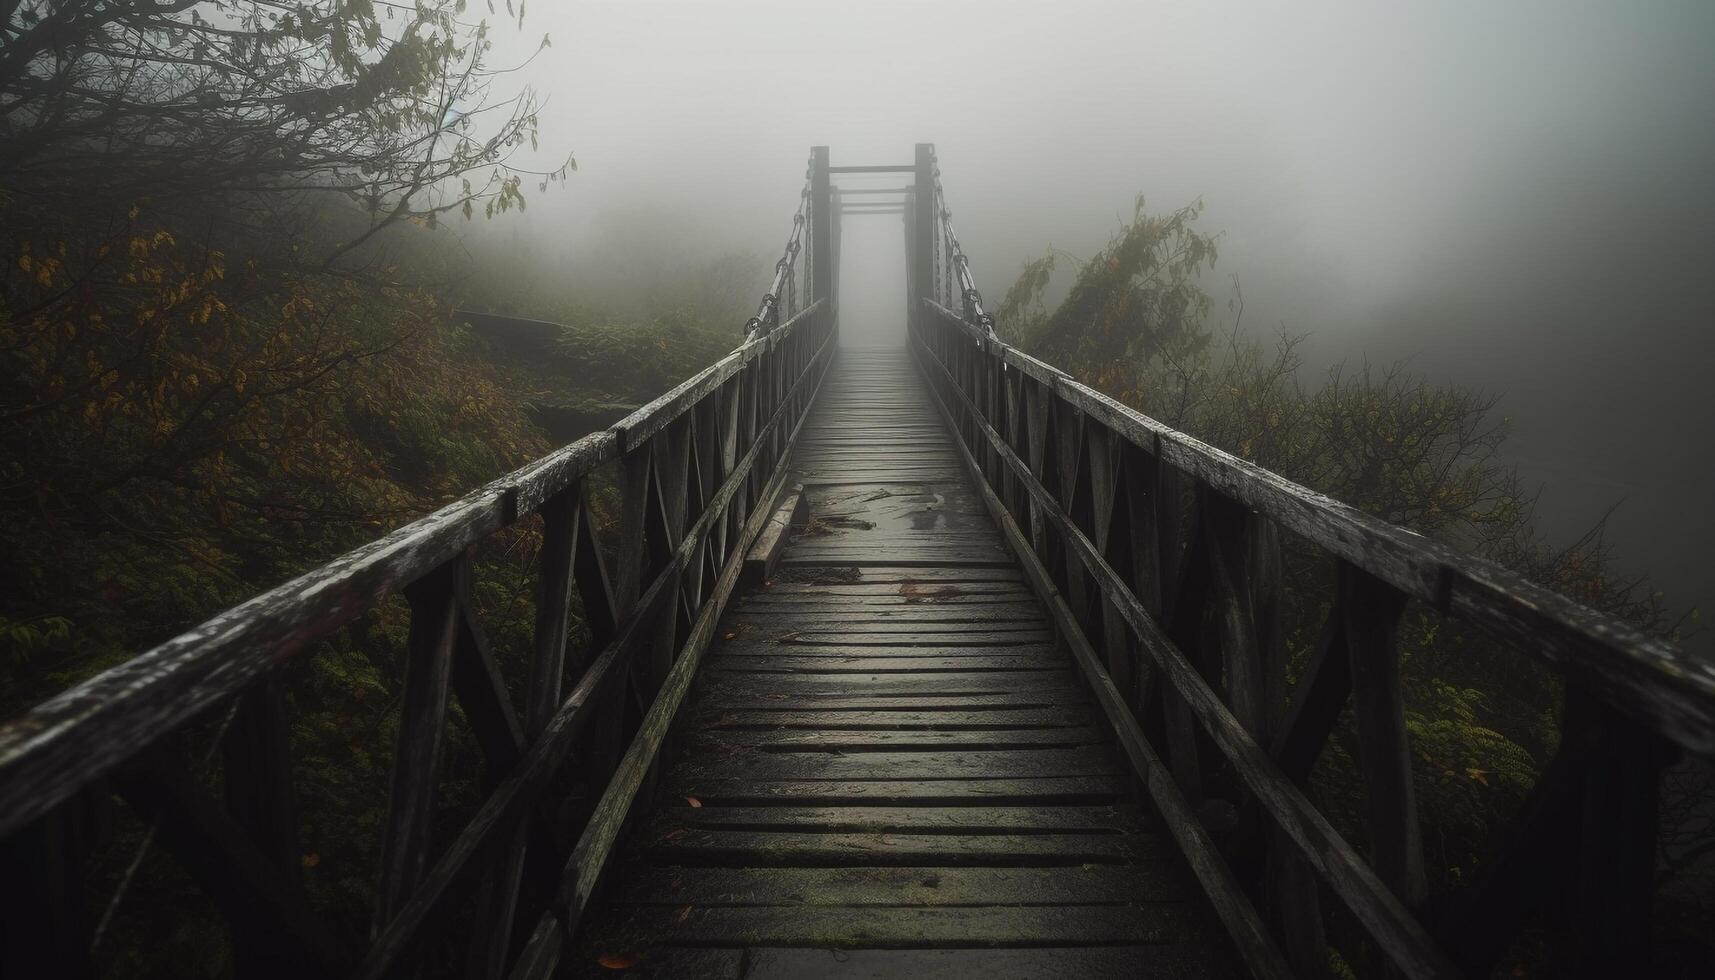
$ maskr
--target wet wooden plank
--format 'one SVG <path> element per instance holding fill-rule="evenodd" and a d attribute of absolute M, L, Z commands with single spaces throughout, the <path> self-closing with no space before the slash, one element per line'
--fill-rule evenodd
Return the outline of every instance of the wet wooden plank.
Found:
<path fill-rule="evenodd" d="M 860 804 L 899 803 L 961 805 L 979 801 L 996 804 L 1061 803 L 1110 803 L 1127 794 L 1127 781 L 1113 776 L 1080 777 L 1010 778 L 832 780 L 764 780 L 751 777 L 738 778 L 709 772 L 671 773 L 664 782 L 664 792 L 671 796 L 694 796 L 707 805 L 780 804 L 784 805 L 853 803 Z"/>
<path fill-rule="evenodd" d="M 1021 750 L 978 753 L 952 751 L 918 752 L 875 752 L 849 756 L 828 756 L 824 754 L 732 754 L 722 757 L 686 760 L 682 765 L 688 773 L 771 780 L 887 778 L 891 779 L 1028 778 L 1113 775 L 1130 771 L 1109 747 L 1092 748 Z"/>
<path fill-rule="evenodd" d="M 878 624 L 908 622 L 928 622 L 952 629 L 968 622 L 1041 622 L 1043 611 L 1036 603 L 1013 596 L 978 596 L 959 599 L 938 600 L 897 597 L 842 602 L 831 599 L 791 600 L 745 603 L 733 610 L 732 621 L 742 625 L 750 623 L 764 624 L 779 621 L 799 622 L 811 615 L 817 624 L 841 623 Z"/>
<path fill-rule="evenodd" d="M 745 747 L 777 752 L 811 752 L 916 751 L 957 748 L 969 751 L 992 751 L 1050 746 L 1076 746 L 1108 744 L 1112 738 L 1104 729 L 1093 726 L 1068 726 L 1049 728 L 960 731 L 865 731 L 752 729 L 739 731 L 697 731 L 695 738 L 701 743 L 726 747 Z"/>
<path fill-rule="evenodd" d="M 861 832 L 844 830 L 824 833 L 781 831 L 707 830 L 675 826 L 655 836 L 641 838 L 651 862 L 684 866 L 756 867 L 937 866 L 1032 867 L 1046 865 L 1122 864 L 1148 859 L 1165 860 L 1173 854 L 1171 842 L 1164 836 L 1066 833 L 1048 834 Z"/>
<path fill-rule="evenodd" d="M 881 585 L 893 588 L 879 590 L 884 593 L 902 594 L 900 586 L 913 583 L 959 583 L 962 590 L 974 583 L 1018 583 L 1021 593 L 1029 594 L 1023 574 L 1014 566 L 959 568 L 903 567 L 877 563 L 837 570 L 809 568 L 781 570 L 768 590 L 771 595 L 794 590 L 830 595 L 867 593 L 849 591 L 852 586 Z"/>
<path fill-rule="evenodd" d="M 764 697 L 777 694 L 792 697 L 819 696 L 838 696 L 858 691 L 869 697 L 1019 692 L 1034 687 L 1044 692 L 1074 689 L 1078 683 L 1069 670 L 980 674 L 946 673 L 903 678 L 891 675 L 861 675 L 835 680 L 788 676 L 749 678 L 737 683 L 716 674 L 706 679 L 711 697 L 742 695 L 749 698 Z"/>
<path fill-rule="evenodd" d="M 925 673 L 1040 670 L 1060 670 L 1062 665 L 1037 654 L 1010 655 L 985 653 L 966 657 L 917 656 L 864 657 L 847 655 L 800 657 L 785 655 L 724 655 L 710 661 L 709 669 L 721 671 L 776 674 L 863 674 L 876 673 L 908 674 Z M 926 648 L 929 652 L 938 653 L 944 648 Z"/>
<path fill-rule="evenodd" d="M 1146 819 L 1136 807 L 1105 805 L 1073 806 L 984 806 L 950 807 L 923 806 L 719 807 L 668 800 L 653 815 L 642 832 L 648 837 L 681 828 L 711 830 L 889 833 L 959 832 L 965 834 L 1051 833 L 1074 834 L 1137 834 L 1159 829 L 1159 822 Z"/>
<path fill-rule="evenodd" d="M 848 686 L 845 690 L 859 693 L 828 693 L 800 698 L 784 694 L 762 694 L 747 691 L 743 686 L 730 686 L 724 690 L 715 690 L 705 681 L 705 694 L 694 708 L 694 712 L 724 712 L 737 709 L 777 709 L 835 711 L 973 711 L 991 709 L 1058 708 L 1069 705 L 1086 706 L 1092 702 L 1087 690 L 1077 685 L 1050 689 L 1041 687 L 1023 691 L 1004 693 L 938 693 L 895 695 L 861 693 L 863 689 Z"/>
<path fill-rule="evenodd" d="M 1182 942 L 1191 937 L 1211 938 L 1203 912 L 1185 903 L 1148 903 L 1129 906 L 1067 904 L 1046 912 L 1039 908 L 1000 906 L 966 908 L 819 907 L 616 906 L 603 926 L 618 935 L 659 936 L 680 944 L 836 946 L 845 945 L 932 948 L 953 946 L 1004 947 L 1102 943 L 1139 944 Z"/>
<path fill-rule="evenodd" d="M 860 867 L 822 868 L 707 868 L 690 875 L 683 868 L 640 866 L 614 885 L 610 900 L 623 904 L 691 904 L 703 906 L 731 906 L 779 904 L 857 906 L 1081 905 L 1184 900 L 1196 897 L 1194 887 L 1170 865 L 1135 867 L 1099 865 L 1090 867 L 1012 868 L 938 868 Z"/>
<path fill-rule="evenodd" d="M 800 616 L 762 618 L 751 615 L 732 621 L 732 631 L 738 634 L 734 639 L 761 640 L 789 643 L 825 645 L 898 642 L 898 635 L 947 635 L 963 640 L 995 635 L 1001 643 L 1018 643 L 1017 634 L 1045 634 L 1049 632 L 1040 614 L 1027 618 L 1001 619 L 978 618 L 944 623 L 927 619 L 924 613 L 916 613 L 913 619 L 898 621 L 864 619 L 827 621 L 819 618 L 810 623 Z M 1040 636 L 1031 642 L 1046 643 L 1050 637 Z"/>
<path fill-rule="evenodd" d="M 993 656 L 1025 657 L 1032 670 L 1044 667 L 1058 669 L 1064 666 L 1054 647 L 1047 643 L 907 646 L 885 644 L 871 645 L 806 645 L 733 642 L 720 649 L 717 659 L 711 662 L 711 669 L 721 669 L 726 657 L 843 659 L 866 658 L 902 658 L 919 659 L 944 658 L 955 664 L 945 670 L 959 670 L 958 664 L 972 659 Z"/>
<path fill-rule="evenodd" d="M 844 731 L 880 730 L 887 731 L 931 730 L 950 732 L 1037 728 L 1077 727 L 1089 724 L 1100 717 L 1092 707 L 1059 705 L 1049 708 L 1018 708 L 998 707 L 985 710 L 905 710 L 877 711 L 859 710 L 741 709 L 702 715 L 698 721 L 703 731 L 749 729 L 788 730 L 799 729 L 832 733 Z"/>
<path fill-rule="evenodd" d="M 939 980 L 999 980 L 1005 978 L 1149 977 L 1153 980 L 1195 980 L 1199 978 L 1235 978 L 1243 975 L 1224 950 L 1209 944 L 1175 943 L 1143 946 L 1058 947 L 985 950 L 899 950 L 747 949 L 743 976 L 748 980 L 784 980 L 788 978 L 815 977 L 819 980 L 853 980 L 882 977 L 935 977 Z"/>

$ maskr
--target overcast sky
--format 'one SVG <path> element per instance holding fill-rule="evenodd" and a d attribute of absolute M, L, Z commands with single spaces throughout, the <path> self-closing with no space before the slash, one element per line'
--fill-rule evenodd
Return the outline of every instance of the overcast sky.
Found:
<path fill-rule="evenodd" d="M 575 152 L 581 170 L 564 186 L 532 200 L 527 221 L 509 227 L 570 264 L 615 214 L 653 214 L 711 252 L 742 248 L 772 257 L 786 234 L 810 144 L 829 144 L 835 164 L 909 162 L 914 141 L 936 142 L 956 222 L 984 293 L 998 298 L 1024 260 L 1053 245 L 1083 256 L 1102 246 L 1140 191 L 1159 209 L 1205 200 L 1205 229 L 1224 232 L 1220 273 L 1239 275 L 1251 328 L 1310 333 L 1308 384 L 1334 359 L 1411 357 L 1422 372 L 1503 392 L 1518 429 L 1513 449 L 1528 478 L 1545 483 L 1544 514 L 1563 532 L 1625 498 L 1614 524 L 1633 563 L 1650 565 L 1681 604 L 1715 597 L 1705 562 L 1715 540 L 1711 334 L 1715 315 L 1715 2 L 1678 2 L 1122 2 L 691 2 L 535 3 L 527 13 L 522 34 L 554 41 L 524 75 L 545 95 L 544 149 Z M 884 316 L 898 294 L 897 226 L 851 232 L 843 288 L 854 318 Z M 501 59 L 531 45 L 502 31 Z"/>

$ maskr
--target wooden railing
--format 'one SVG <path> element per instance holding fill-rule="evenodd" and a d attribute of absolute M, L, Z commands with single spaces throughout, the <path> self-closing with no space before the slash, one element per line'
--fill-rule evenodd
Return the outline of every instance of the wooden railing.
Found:
<path fill-rule="evenodd" d="M 85 875 L 87 812 L 117 794 L 153 828 L 148 837 L 170 852 L 227 917 L 240 976 L 410 976 L 455 914 L 474 915 L 466 975 L 536 977 L 553 973 L 562 939 L 572 933 L 618 830 L 650 769 L 784 473 L 785 462 L 835 348 L 835 314 L 823 270 L 797 262 L 800 229 L 827 221 L 826 150 L 812 159 L 812 188 L 761 318 L 734 352 L 605 431 L 596 432 L 417 521 L 222 614 L 112 670 L 83 682 L 0 728 L 0 883 L 7 915 L 0 967 L 6 977 L 84 976 L 91 971 Z M 410 620 L 371 941 L 355 944 L 311 909 L 300 880 L 282 666 L 400 592 L 409 602 Z M 534 514 L 542 521 L 533 644 L 516 708 L 472 601 L 473 548 Z M 455 697 L 483 755 L 485 796 L 449 847 L 434 848 L 439 773 L 449 730 L 450 696 Z M 593 814 L 568 853 L 558 853 L 541 827 L 576 746 L 583 783 L 600 791 Z M 204 778 L 173 736 L 221 712 L 219 779 Z M 787 318 L 773 293 L 802 270 L 814 296 Z M 619 514 L 609 527 L 597 527 L 591 486 L 616 484 Z M 591 638 L 582 663 L 566 664 L 575 600 Z M 526 865 L 561 869 L 550 888 L 521 889 Z"/>
<path fill-rule="evenodd" d="M 1328 970 L 1320 894 L 1331 891 L 1394 970 L 1411 977 L 1484 974 L 1534 902 L 1575 904 L 1569 923 L 1581 968 L 1597 976 L 1646 962 L 1657 780 L 1667 744 L 1715 755 L 1715 667 L 1494 565 L 1364 514 L 1143 416 L 995 337 L 950 229 L 932 155 L 920 149 L 916 208 L 940 219 L 915 236 L 912 348 L 996 520 L 1023 562 L 1109 718 L 1140 782 L 1162 813 L 1248 963 L 1258 976 L 1319 975 Z M 1564 676 L 1567 690 L 1560 747 L 1482 882 L 1429 915 L 1396 632 L 1409 600 L 1476 627 Z M 1283 690 L 1281 538 L 1287 532 L 1336 563 L 1336 593 L 1318 644 L 1291 690 Z M 1348 704 L 1354 713 L 1371 855 L 1360 856 L 1305 794 L 1312 766 Z M 1222 831 L 1220 846 L 1200 815 L 1216 792 L 1259 826 L 1249 836 Z M 1269 700 L 1291 697 L 1275 725 Z M 933 266 L 956 255 L 943 278 Z M 962 298 L 959 313 L 936 300 Z"/>

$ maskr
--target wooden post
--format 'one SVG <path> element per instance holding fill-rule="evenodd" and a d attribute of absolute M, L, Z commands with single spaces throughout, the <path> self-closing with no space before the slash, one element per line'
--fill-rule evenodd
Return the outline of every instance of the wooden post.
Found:
<path fill-rule="evenodd" d="M 837 311 L 840 292 L 840 250 L 843 237 L 842 230 L 842 215 L 843 209 L 839 189 L 831 187 L 829 193 L 829 206 L 828 210 L 830 230 L 829 271 L 829 290 L 828 295 L 833 309 Z"/>
<path fill-rule="evenodd" d="M 1359 748 L 1359 769 L 1366 790 L 1374 868 L 1379 876 L 1407 906 L 1420 906 L 1426 897 L 1421 841 L 1412 781 L 1410 749 L 1406 735 L 1397 638 L 1398 623 L 1408 597 L 1370 575 L 1343 562 L 1339 576 L 1340 603 L 1343 610 Z"/>
<path fill-rule="evenodd" d="M 295 891 L 301 887 L 295 800 L 290 779 L 291 773 L 284 686 L 279 676 L 270 676 L 240 695 L 235 715 L 222 743 L 224 758 L 224 801 L 235 822 L 250 835 L 259 851 Z M 234 975 L 241 978 L 291 976 L 302 966 L 270 942 L 272 934 L 250 928 L 245 920 L 234 920 L 233 937 Z"/>
<path fill-rule="evenodd" d="M 90 927 L 83 867 L 90 844 L 87 815 L 90 796 L 79 794 L 0 841 L 0 880 L 6 883 L 0 891 L 0 977 L 52 976 L 78 980 L 96 975 L 90 960 Z"/>
<path fill-rule="evenodd" d="M 933 242 L 936 224 L 936 208 L 933 166 L 933 144 L 919 142 L 915 147 L 915 168 L 910 257 L 908 280 L 911 290 L 911 310 L 914 317 L 922 298 L 932 298 L 933 282 Z"/>
<path fill-rule="evenodd" d="M 437 780 L 445 735 L 452 660 L 459 615 L 457 588 L 465 555 L 460 554 L 405 589 L 411 608 L 410 634 L 407 641 L 396 754 L 390 785 L 390 804 L 383 842 L 382 874 L 374 928 L 379 932 L 403 907 L 429 867 Z"/>
<path fill-rule="evenodd" d="M 810 222 L 812 258 L 811 302 L 827 300 L 831 307 L 835 267 L 833 248 L 833 206 L 829 167 L 829 150 L 827 146 L 812 147 Z M 825 307 L 822 316 L 830 315 Z"/>

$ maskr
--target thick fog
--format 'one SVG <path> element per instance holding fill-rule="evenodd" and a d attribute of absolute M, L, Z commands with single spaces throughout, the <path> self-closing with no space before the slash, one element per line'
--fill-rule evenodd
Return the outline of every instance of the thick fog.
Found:
<path fill-rule="evenodd" d="M 574 268 L 625 222 L 653 225 L 685 256 L 749 250 L 772 261 L 790 225 L 809 145 L 829 144 L 835 164 L 909 162 L 914 141 L 937 143 L 950 204 L 984 293 L 998 298 L 1024 261 L 1052 245 L 1082 257 L 1101 247 L 1140 192 L 1158 209 L 1204 200 L 1203 228 L 1224 232 L 1215 290 L 1242 283 L 1247 329 L 1307 333 L 1305 384 L 1336 360 L 1411 358 L 1420 372 L 1501 392 L 1517 430 L 1510 448 L 1528 479 L 1541 485 L 1548 530 L 1564 537 L 1621 502 L 1610 529 L 1629 565 L 1656 575 L 1677 607 L 1715 598 L 1706 558 L 1715 537 L 1711 354 L 1715 296 L 1715 3 L 1687 2 L 1230 3 L 776 2 L 626 2 L 533 4 L 521 32 L 501 31 L 497 59 L 516 59 L 546 32 L 553 45 L 502 86 L 528 81 L 544 95 L 542 158 L 572 150 L 580 169 L 498 233 L 525 237 L 542 262 Z M 896 217 L 849 218 L 842 283 L 848 326 L 881 329 L 903 313 L 902 236 Z"/>

